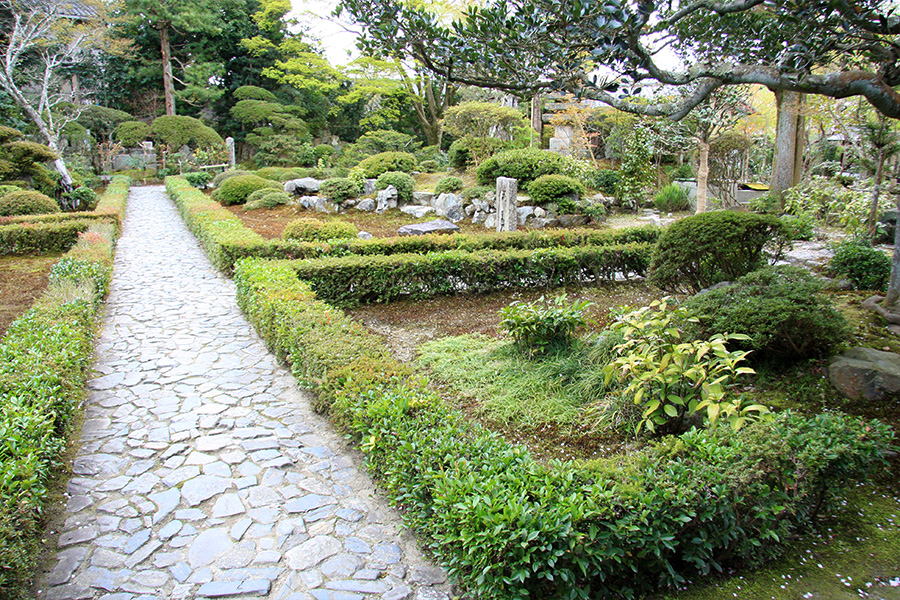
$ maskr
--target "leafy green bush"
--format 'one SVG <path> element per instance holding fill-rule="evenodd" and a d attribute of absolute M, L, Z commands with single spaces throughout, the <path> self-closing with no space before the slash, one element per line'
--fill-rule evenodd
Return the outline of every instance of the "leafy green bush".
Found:
<path fill-rule="evenodd" d="M 653 167 L 648 130 L 644 127 L 633 127 L 627 137 L 619 171 L 620 178 L 616 186 L 615 194 L 621 205 L 632 210 L 636 210 L 647 200 L 648 192 L 656 182 L 655 168 Z"/>
<path fill-rule="evenodd" d="M 87 220 L 68 220 L 70 221 L 43 223 L 19 223 L 4 225 L 0 225 L 0 255 L 42 254 L 52 252 L 64 252 L 70 249 L 77 241 L 79 234 L 87 230 L 92 221 Z"/>
<path fill-rule="evenodd" d="M 684 211 L 690 209 L 690 204 L 687 190 L 680 186 L 674 183 L 666 186 L 657 193 L 654 199 L 654 205 L 656 209 L 662 212 L 671 212 Z"/>
<path fill-rule="evenodd" d="M 319 219 L 304 217 L 290 222 L 285 227 L 282 233 L 282 238 L 288 240 L 303 240 L 307 241 L 317 239 L 324 223 Z"/>
<path fill-rule="evenodd" d="M 686 162 L 677 166 L 672 169 L 670 175 L 672 179 L 685 180 L 689 180 L 695 178 L 690 164 Z"/>
<path fill-rule="evenodd" d="M 293 198 L 287 193 L 281 190 L 263 189 L 252 193 L 248 196 L 247 201 L 244 205 L 242 210 L 249 211 L 260 209 L 270 209 L 289 204 Z"/>
<path fill-rule="evenodd" d="M 167 145 L 172 152 L 176 152 L 186 145 L 193 149 L 199 148 L 207 150 L 224 149 L 224 141 L 215 130 L 205 125 L 198 119 L 192 117 L 179 115 L 164 115 L 155 118 L 150 127 L 150 136 L 159 143 Z"/>
<path fill-rule="evenodd" d="M 233 177 L 249 175 L 255 174 L 249 171 L 238 169 L 234 169 L 230 170 L 227 170 L 214 176 L 210 184 L 215 188 L 220 187 L 223 182 Z"/>
<path fill-rule="evenodd" d="M 317 161 L 321 161 L 330 162 L 336 151 L 334 147 L 328 144 L 320 144 L 313 147 L 314 154 Z"/>
<path fill-rule="evenodd" d="M 376 189 L 381 190 L 385 189 L 392 184 L 398 190 L 398 201 L 402 203 L 409 203 L 412 199 L 412 194 L 415 183 L 414 178 L 406 173 L 395 171 L 390 171 L 382 174 L 377 178 L 376 185 Z"/>
<path fill-rule="evenodd" d="M 615 378 L 624 386 L 623 393 L 642 408 L 642 417 L 635 432 L 645 429 L 651 433 L 681 433 L 690 426 L 690 417 L 700 414 L 709 425 L 721 418 L 737 430 L 757 415 L 768 412 L 764 406 L 756 405 L 744 406 L 741 398 L 729 394 L 738 375 L 755 373 L 751 368 L 737 366 L 747 355 L 747 351 L 730 351 L 725 347 L 729 341 L 744 339 L 741 335 L 716 333 L 708 339 L 685 340 L 683 325 L 687 316 L 683 310 L 671 308 L 665 299 L 617 317 L 610 329 L 623 335 L 624 341 L 615 348 L 617 356 L 604 370 L 607 384 Z"/>
<path fill-rule="evenodd" d="M 473 158 L 465 140 L 461 139 L 456 139 L 450 146 L 448 150 L 448 165 L 458 170 L 463 171 L 473 162 Z"/>
<path fill-rule="evenodd" d="M 525 188 L 528 184 L 542 175 L 551 174 L 560 174 L 565 168 L 565 159 L 560 155 L 544 150 L 529 148 L 504 151 L 497 153 L 481 163 L 477 169 L 476 174 L 478 183 L 484 185 L 493 185 L 497 177 L 506 177 L 518 179 L 518 186 Z"/>
<path fill-rule="evenodd" d="M 440 170 L 440 166 L 438 162 L 434 160 L 427 159 L 419 162 L 419 169 L 423 172 L 428 173 L 432 173 L 436 172 Z"/>
<path fill-rule="evenodd" d="M 64 194 L 64 198 L 68 206 L 77 211 L 89 211 L 94 209 L 99 199 L 98 195 L 92 188 L 81 186 L 72 190 L 66 194 Z"/>
<path fill-rule="evenodd" d="M 278 183 L 271 180 L 265 179 L 252 174 L 250 175 L 243 175 L 229 178 L 222 182 L 220 186 L 216 188 L 212 197 L 224 206 L 228 206 L 242 204 L 246 202 L 248 196 L 255 191 L 262 189 L 269 189 L 282 190 L 282 186 Z"/>
<path fill-rule="evenodd" d="M 145 141 L 150 140 L 150 126 L 144 122 L 138 121 L 126 121 L 117 125 L 114 131 L 114 135 L 117 142 L 125 148 L 134 148 L 139 146 Z"/>
<path fill-rule="evenodd" d="M 783 226 L 785 238 L 791 240 L 811 240 L 815 233 L 815 222 L 812 216 L 806 212 L 799 215 L 787 214 L 781 216 L 781 221 Z"/>
<path fill-rule="evenodd" d="M 20 190 L 5 194 L 0 200 L 0 216 L 31 215 L 38 214 L 57 213 L 61 211 L 55 200 L 39 192 L 31 190 Z"/>
<path fill-rule="evenodd" d="M 416 166 L 416 160 L 414 155 L 406 152 L 383 152 L 366 158 L 361 161 L 353 170 L 362 174 L 364 178 L 376 178 L 387 172 L 393 172 L 397 171 L 407 173 L 412 172 Z"/>
<path fill-rule="evenodd" d="M 359 231 L 356 226 L 352 223 L 344 221 L 328 221 L 323 224 L 318 234 L 318 238 L 322 240 L 329 240 L 355 238 L 358 236 Z"/>
<path fill-rule="evenodd" d="M 20 191 L 22 188 L 16 185 L 0 184 L 0 198 L 9 193 L 15 191 Z"/>
<path fill-rule="evenodd" d="M 475 186 L 473 187 L 462 189 L 461 195 L 463 199 L 469 201 L 477 199 L 484 199 L 488 193 L 493 191 L 493 188 L 489 186 Z"/>
<path fill-rule="evenodd" d="M 552 203 L 557 203 L 560 213 L 572 213 L 577 212 L 577 199 L 585 194 L 584 186 L 578 181 L 573 178 L 564 175 L 548 174 L 539 177 L 530 183 L 527 188 L 533 203 L 543 206 Z"/>
<path fill-rule="evenodd" d="M 891 266 L 891 260 L 881 251 L 871 247 L 866 241 L 856 238 L 850 238 L 834 246 L 834 255 L 828 264 L 831 273 L 845 277 L 853 283 L 855 289 L 879 291 L 884 291 L 890 278 Z"/>
<path fill-rule="evenodd" d="M 434 188 L 434 194 L 439 195 L 443 193 L 455 193 L 461 191 L 465 187 L 461 178 L 453 176 L 449 176 L 439 179 Z"/>
<path fill-rule="evenodd" d="M 696 320 L 687 327 L 691 335 L 702 338 L 724 332 L 738 333 L 748 336 L 732 345 L 755 352 L 750 359 L 765 360 L 775 358 L 782 362 L 827 355 L 847 337 L 847 327 L 844 318 L 821 293 L 822 283 L 805 269 L 787 266 L 773 266 L 761 269 L 739 278 L 730 286 L 708 291 L 690 298 L 683 307 Z"/>
<path fill-rule="evenodd" d="M 515 301 L 501 309 L 500 329 L 510 334 L 518 350 L 527 357 L 542 356 L 568 348 L 575 341 L 575 333 L 577 329 L 586 325 L 585 310 L 593 303 L 586 301 L 574 301 L 570 306 L 566 294 L 555 297 L 550 304 L 543 295 L 536 302 L 526 303 Z"/>
<path fill-rule="evenodd" d="M 194 187 L 201 189 L 205 188 L 213 178 L 212 172 L 204 171 L 197 171 L 184 174 L 185 179 Z"/>
<path fill-rule="evenodd" d="M 331 178 L 323 181 L 320 185 L 319 194 L 334 202 L 339 203 L 351 198 L 357 198 L 363 191 L 358 182 L 349 178 Z"/>
<path fill-rule="evenodd" d="M 717 211 L 690 216 L 674 223 L 663 232 L 659 240 L 650 269 L 649 282 L 664 290 L 696 292 L 722 281 L 732 281 L 762 266 L 766 257 L 764 250 L 771 248 L 775 258 L 779 256 L 784 243 L 782 223 L 775 216 L 729 211 Z"/>

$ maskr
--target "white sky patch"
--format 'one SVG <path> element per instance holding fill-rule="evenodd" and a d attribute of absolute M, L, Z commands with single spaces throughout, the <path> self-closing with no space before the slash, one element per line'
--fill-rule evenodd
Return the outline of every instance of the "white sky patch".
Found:
<path fill-rule="evenodd" d="M 292 10 L 290 15 L 295 18 L 303 25 L 309 28 L 309 33 L 314 37 L 320 40 L 330 63 L 335 66 L 344 65 L 360 55 L 356 47 L 357 34 L 358 28 L 347 22 L 343 22 L 332 16 L 337 0 L 292 0 Z"/>

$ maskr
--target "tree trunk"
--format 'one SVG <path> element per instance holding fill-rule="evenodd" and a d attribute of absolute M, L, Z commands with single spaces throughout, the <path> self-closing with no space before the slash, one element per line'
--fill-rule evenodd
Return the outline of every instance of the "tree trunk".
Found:
<path fill-rule="evenodd" d="M 706 212 L 707 208 L 707 198 L 708 184 L 709 166 L 708 162 L 710 146 L 708 142 L 698 139 L 699 159 L 697 178 L 697 197 L 695 214 Z"/>
<path fill-rule="evenodd" d="M 797 149 L 798 132 L 800 128 L 800 114 L 801 94 L 795 92 L 775 91 L 777 110 L 775 150 L 774 162 L 770 187 L 770 193 L 780 198 L 783 192 L 794 185 L 798 176 L 796 172 L 798 148 Z"/>
<path fill-rule="evenodd" d="M 166 116 L 172 116 L 176 114 L 174 92 L 174 80 L 172 70 L 168 25 L 167 23 L 162 23 L 159 30 L 160 36 L 160 43 L 162 59 L 163 82 Z"/>
<path fill-rule="evenodd" d="M 870 241 L 874 241 L 876 233 L 877 220 L 878 216 L 878 207 L 879 199 L 883 177 L 885 158 L 885 148 L 880 148 L 876 167 L 875 180 L 875 184 L 873 189 L 871 205 L 867 223 L 867 236 Z"/>
<path fill-rule="evenodd" d="M 895 225 L 895 233 L 891 272 L 886 298 L 883 303 L 884 308 L 892 312 L 900 312 L 900 194 L 897 195 L 897 207 L 898 211 L 897 222 Z"/>

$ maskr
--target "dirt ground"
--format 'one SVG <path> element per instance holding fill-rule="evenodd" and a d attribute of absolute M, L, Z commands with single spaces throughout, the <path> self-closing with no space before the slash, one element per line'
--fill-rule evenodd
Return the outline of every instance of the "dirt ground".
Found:
<path fill-rule="evenodd" d="M 40 296 L 47 284 L 47 277 L 53 264 L 59 259 L 59 254 L 37 256 L 18 256 L 0 257 L 0 335 L 4 334 L 11 322 L 30 308 L 36 298 Z"/>

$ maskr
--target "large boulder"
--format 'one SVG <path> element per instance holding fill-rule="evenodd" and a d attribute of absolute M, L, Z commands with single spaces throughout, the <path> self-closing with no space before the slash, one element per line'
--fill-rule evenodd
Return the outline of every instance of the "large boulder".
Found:
<path fill-rule="evenodd" d="M 412 191 L 412 200 L 414 204 L 426 206 L 431 206 L 434 196 L 433 192 L 419 191 Z"/>
<path fill-rule="evenodd" d="M 366 198 L 361 200 L 356 204 L 354 208 L 361 211 L 368 212 L 373 212 L 376 208 L 376 201 L 370 198 Z"/>
<path fill-rule="evenodd" d="M 425 223 L 421 223 L 406 225 L 398 229 L 399 236 L 419 235 L 423 235 L 431 233 L 451 233 L 458 232 L 461 228 L 445 220 L 436 220 Z"/>
<path fill-rule="evenodd" d="M 893 353 L 862 347 L 856 347 L 832 359 L 828 371 L 831 382 L 842 394 L 852 399 L 873 402 L 882 402 L 900 399 L 900 356 Z"/>
<path fill-rule="evenodd" d="M 305 195 L 318 193 L 321 182 L 316 179 L 307 177 L 291 180 L 284 183 L 284 191 L 290 194 Z"/>
<path fill-rule="evenodd" d="M 375 213 L 380 214 L 390 209 L 397 208 L 398 204 L 398 199 L 399 193 L 395 186 L 389 185 L 383 190 L 379 191 L 376 197 L 376 206 Z"/>
<path fill-rule="evenodd" d="M 461 197 L 451 193 L 442 193 L 432 201 L 432 205 L 435 209 L 436 214 L 439 216 L 447 216 L 452 211 L 462 213 L 463 208 Z"/>
<path fill-rule="evenodd" d="M 434 211 L 434 207 L 429 206 L 409 205 L 400 208 L 401 212 L 408 214 L 416 218 L 423 218 L 429 213 Z"/>

